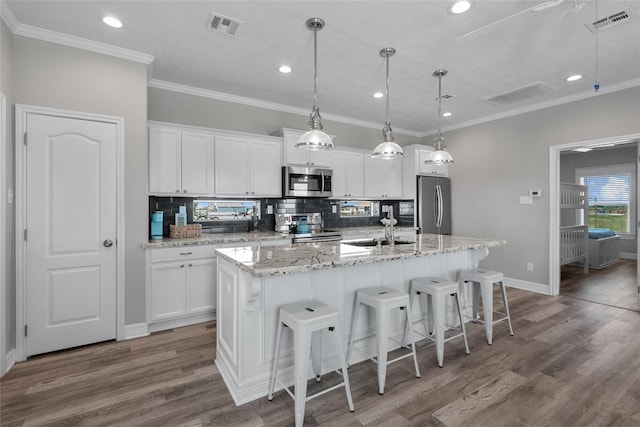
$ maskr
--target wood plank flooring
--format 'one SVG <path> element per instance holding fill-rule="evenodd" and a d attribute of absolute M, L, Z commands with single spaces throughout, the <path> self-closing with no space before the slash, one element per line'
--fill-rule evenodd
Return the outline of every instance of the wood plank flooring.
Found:
<path fill-rule="evenodd" d="M 433 345 L 418 344 L 418 355 L 422 377 L 416 379 L 411 358 L 389 365 L 385 395 L 377 394 L 375 365 L 369 361 L 353 365 L 349 370 L 356 412 L 349 413 L 343 390 L 336 390 L 307 403 L 304 426 L 639 426 L 640 419 L 640 312 L 587 301 L 565 295 L 550 297 L 513 289 L 508 289 L 515 336 L 509 336 L 504 322 L 494 326 L 494 345 L 486 345 L 483 325 L 468 324 L 470 355 L 464 354 L 462 340 L 449 341 L 445 346 L 444 368 L 438 368 Z M 202 324 L 154 334 L 145 338 L 121 342 L 108 342 L 36 357 L 16 365 L 0 382 L 0 424 L 4 426 L 293 426 L 293 401 L 283 392 L 277 392 L 271 403 L 265 397 L 236 408 L 214 364 L 215 344 L 215 322 Z M 337 381 L 331 373 L 323 382 Z M 310 389 L 317 386 L 310 380 Z"/>

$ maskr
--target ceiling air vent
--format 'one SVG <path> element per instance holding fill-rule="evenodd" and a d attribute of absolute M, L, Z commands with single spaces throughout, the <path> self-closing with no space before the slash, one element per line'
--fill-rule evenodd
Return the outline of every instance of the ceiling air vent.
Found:
<path fill-rule="evenodd" d="M 510 105 L 536 97 L 537 97 L 554 92 L 555 90 L 541 82 L 536 82 L 531 84 L 523 86 L 512 91 L 482 99 L 485 101 L 500 106 Z"/>
<path fill-rule="evenodd" d="M 627 8 L 622 11 L 597 20 L 592 22 L 585 23 L 586 26 L 594 35 L 597 31 L 601 31 L 609 29 L 621 24 L 634 21 L 637 17 L 631 8 Z"/>
<path fill-rule="evenodd" d="M 242 21 L 232 18 L 213 12 L 212 12 L 208 21 L 207 28 L 210 31 L 220 33 L 231 36 L 235 36 L 237 30 Z"/>

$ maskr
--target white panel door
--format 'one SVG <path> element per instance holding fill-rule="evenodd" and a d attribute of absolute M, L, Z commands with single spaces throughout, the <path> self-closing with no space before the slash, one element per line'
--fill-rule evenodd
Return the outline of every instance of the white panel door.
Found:
<path fill-rule="evenodd" d="M 26 172 L 26 315 L 28 331 L 26 341 L 27 356 L 116 338 L 116 149 L 117 133 L 115 124 L 34 114 L 27 114 Z"/>

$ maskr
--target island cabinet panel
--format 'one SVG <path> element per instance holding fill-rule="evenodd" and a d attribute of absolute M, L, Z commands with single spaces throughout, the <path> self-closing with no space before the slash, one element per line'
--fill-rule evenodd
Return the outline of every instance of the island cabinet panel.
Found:
<path fill-rule="evenodd" d="M 465 248 L 450 252 L 365 263 L 345 264 L 328 268 L 303 268 L 297 272 L 258 274 L 252 273 L 227 256 L 232 256 L 230 250 L 221 250 L 218 255 L 218 303 L 216 363 L 235 402 L 239 405 L 267 395 L 270 375 L 275 353 L 275 340 L 278 324 L 278 311 L 281 306 L 308 300 L 319 300 L 340 310 L 344 345 L 348 342 L 356 292 L 360 289 L 373 286 L 383 286 L 407 292 L 412 278 L 434 275 L 456 281 L 459 269 L 475 267 L 488 253 L 487 248 Z M 355 337 L 358 341 L 352 356 L 352 363 L 363 361 L 375 353 L 375 315 L 369 310 L 361 308 Z M 283 336 L 279 373 L 284 383 L 291 385 L 294 379 L 292 342 L 290 335 Z M 260 264 L 263 256 L 268 264 L 287 253 L 295 254 L 310 250 L 311 246 L 298 246 L 294 245 L 270 248 L 272 258 L 262 252 L 252 251 L 253 259 L 251 265 Z M 332 340 L 327 339 L 323 342 L 322 373 L 339 368 L 338 352 Z M 399 313 L 391 317 L 390 334 L 398 343 L 402 339 L 402 319 Z M 340 244 L 326 243 L 327 252 L 340 251 Z M 453 325 L 457 318 L 452 311 L 448 319 Z M 417 317 L 420 311 L 417 306 L 412 314 Z M 249 254 L 244 254 L 237 260 L 248 258 Z"/>

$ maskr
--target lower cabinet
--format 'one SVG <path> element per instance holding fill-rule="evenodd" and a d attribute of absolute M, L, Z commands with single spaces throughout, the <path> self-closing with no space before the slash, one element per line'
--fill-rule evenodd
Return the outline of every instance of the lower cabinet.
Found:
<path fill-rule="evenodd" d="M 186 246 L 177 248 L 161 248 L 148 250 L 147 309 L 147 322 L 150 326 L 150 332 L 213 319 L 215 315 L 217 284 L 217 260 L 214 246 Z"/>

